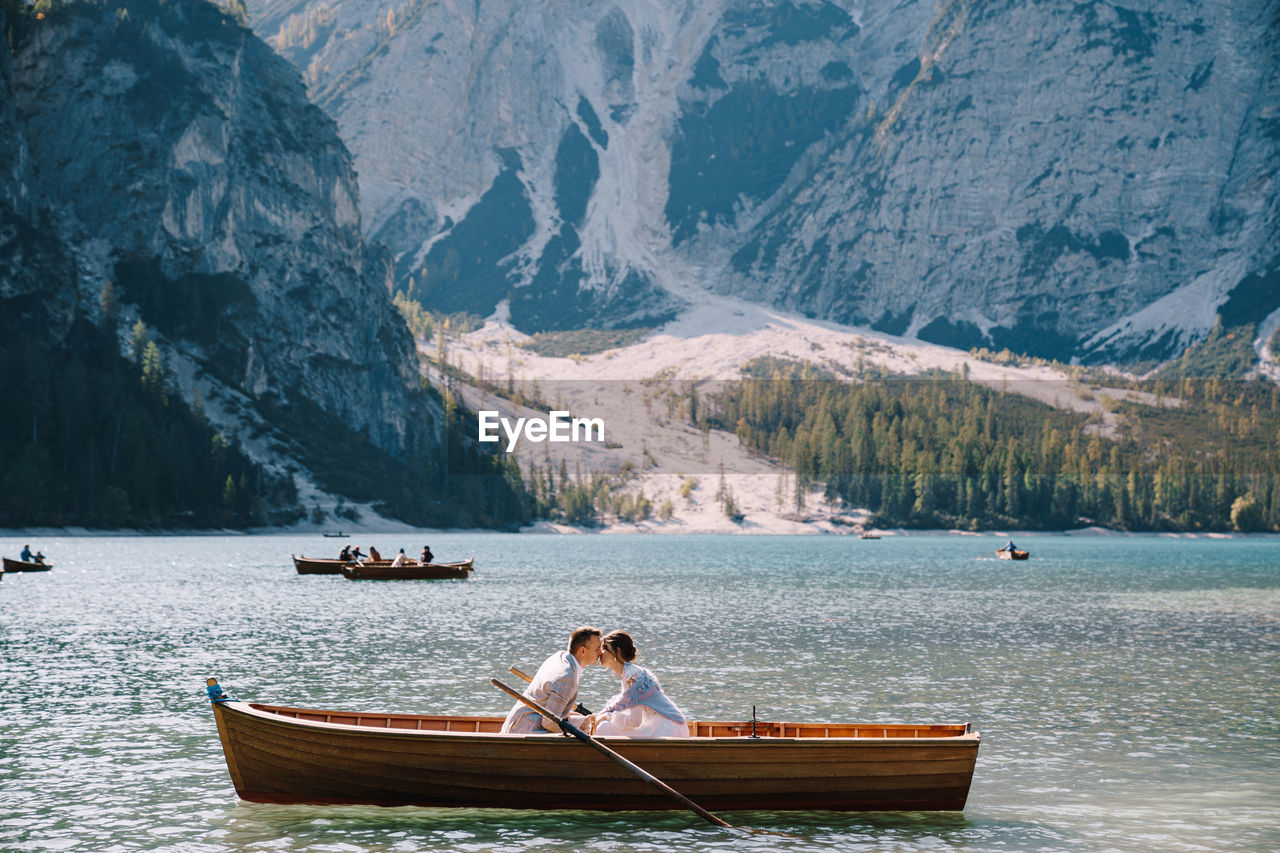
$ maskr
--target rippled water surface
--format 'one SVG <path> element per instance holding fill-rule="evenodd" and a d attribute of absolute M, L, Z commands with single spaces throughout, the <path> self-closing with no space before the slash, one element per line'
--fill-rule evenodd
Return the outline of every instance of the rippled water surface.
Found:
<path fill-rule="evenodd" d="M 991 537 L 683 537 L 448 534 L 429 538 L 441 560 L 476 556 L 478 569 L 469 581 L 376 583 L 295 574 L 289 554 L 327 555 L 341 544 L 318 536 L 73 538 L 32 541 L 57 563 L 50 573 L 5 576 L 0 592 L 0 850 L 704 851 L 709 850 L 1116 850 L 1225 851 L 1280 850 L 1280 539 L 1025 536 L 1032 560 L 1015 564 L 981 556 L 1003 543 Z M 696 718 L 745 718 L 755 704 L 762 720 L 972 722 L 984 735 L 967 810 L 962 814 L 730 813 L 729 820 L 787 834 L 747 835 L 712 828 L 691 814 L 558 812 L 253 805 L 235 798 L 202 685 L 213 674 L 238 698 L 350 710 L 504 714 L 510 703 L 487 682 L 514 663 L 530 671 L 580 623 L 627 628 L 672 697 Z M 598 704 L 614 690 L 612 675 L 594 667 L 583 678 L 582 699 Z M 363 536 L 360 545 L 417 552 L 421 540 Z M 14 557 L 24 542 L 0 538 L 0 551 Z"/>

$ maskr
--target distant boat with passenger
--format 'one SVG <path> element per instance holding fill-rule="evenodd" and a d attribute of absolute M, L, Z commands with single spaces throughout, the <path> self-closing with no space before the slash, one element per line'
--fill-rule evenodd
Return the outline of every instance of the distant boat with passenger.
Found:
<path fill-rule="evenodd" d="M 344 560 L 340 558 L 308 558 L 304 556 L 292 556 L 297 574 L 303 575 L 320 574 L 337 575 L 341 574 L 353 580 L 394 580 L 466 578 L 474 568 L 474 557 L 463 561 L 439 563 L 433 562 L 407 561 L 397 566 L 394 560 Z"/>
<path fill-rule="evenodd" d="M 298 574 L 341 574 L 341 568 L 349 561 L 333 558 L 308 558 L 304 556 L 292 556 Z M 391 561 L 382 561 L 388 563 Z"/>
<path fill-rule="evenodd" d="M 46 563 L 26 562 L 5 557 L 3 559 L 3 569 L 5 573 L 30 572 L 41 572 L 50 570 L 54 565 L 50 563 Z"/>

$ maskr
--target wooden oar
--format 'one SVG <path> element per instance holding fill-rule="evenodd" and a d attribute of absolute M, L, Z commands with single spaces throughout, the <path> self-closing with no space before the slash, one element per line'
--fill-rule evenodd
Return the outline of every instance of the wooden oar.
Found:
<path fill-rule="evenodd" d="M 509 671 L 527 683 L 532 683 L 532 677 L 528 675 L 513 665 L 510 665 Z M 576 703 L 574 711 L 584 716 L 590 715 L 592 712 L 580 703 Z"/>
<path fill-rule="evenodd" d="M 643 780 L 654 786 L 713 824 L 727 828 L 734 828 L 733 826 L 697 804 L 659 779 L 584 732 L 567 720 L 552 713 L 542 705 L 512 689 L 495 678 L 490 680 L 492 684 L 546 717 L 555 720 L 563 732 L 592 747 L 624 767 Z"/>

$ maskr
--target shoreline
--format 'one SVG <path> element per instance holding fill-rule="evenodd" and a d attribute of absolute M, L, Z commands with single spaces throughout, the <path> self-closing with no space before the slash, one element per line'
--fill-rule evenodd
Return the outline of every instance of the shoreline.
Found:
<path fill-rule="evenodd" d="M 975 531 L 952 529 L 868 528 L 863 531 L 850 528 L 817 528 L 799 531 L 704 529 L 664 530 L 665 523 L 617 524 L 586 528 L 541 521 L 514 531 L 483 528 L 420 528 L 399 524 L 339 531 L 346 535 L 323 537 L 336 541 L 365 536 L 406 535 L 433 536 L 467 534 L 590 536 L 776 536 L 780 537 L 837 536 L 859 538 L 861 531 L 882 539 L 920 537 L 981 537 L 1030 538 L 1050 536 L 1089 537 L 1153 537 L 1191 539 L 1224 539 L 1280 537 L 1280 533 L 1267 532 L 1211 531 L 1126 531 L 1095 527 L 1054 530 L 1021 530 L 1008 528 Z M 66 527 L 0 528 L 0 539 L 184 537 L 320 536 L 327 531 L 320 528 L 184 529 L 145 530 L 128 528 L 118 529 L 95 529 L 74 526 Z"/>

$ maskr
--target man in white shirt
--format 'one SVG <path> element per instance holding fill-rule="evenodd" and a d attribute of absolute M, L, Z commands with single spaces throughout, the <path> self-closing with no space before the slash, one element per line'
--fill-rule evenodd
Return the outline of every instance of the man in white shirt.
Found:
<path fill-rule="evenodd" d="M 584 666 L 599 663 L 602 643 L 602 631 L 592 626 L 583 626 L 572 632 L 567 650 L 554 653 L 544 661 L 523 694 L 559 716 L 567 716 L 575 724 L 585 719 L 579 715 L 567 713 L 576 705 L 579 681 Z M 501 731 L 505 733 L 559 733 L 559 728 L 554 720 L 544 717 L 518 700 L 505 719 Z"/>

